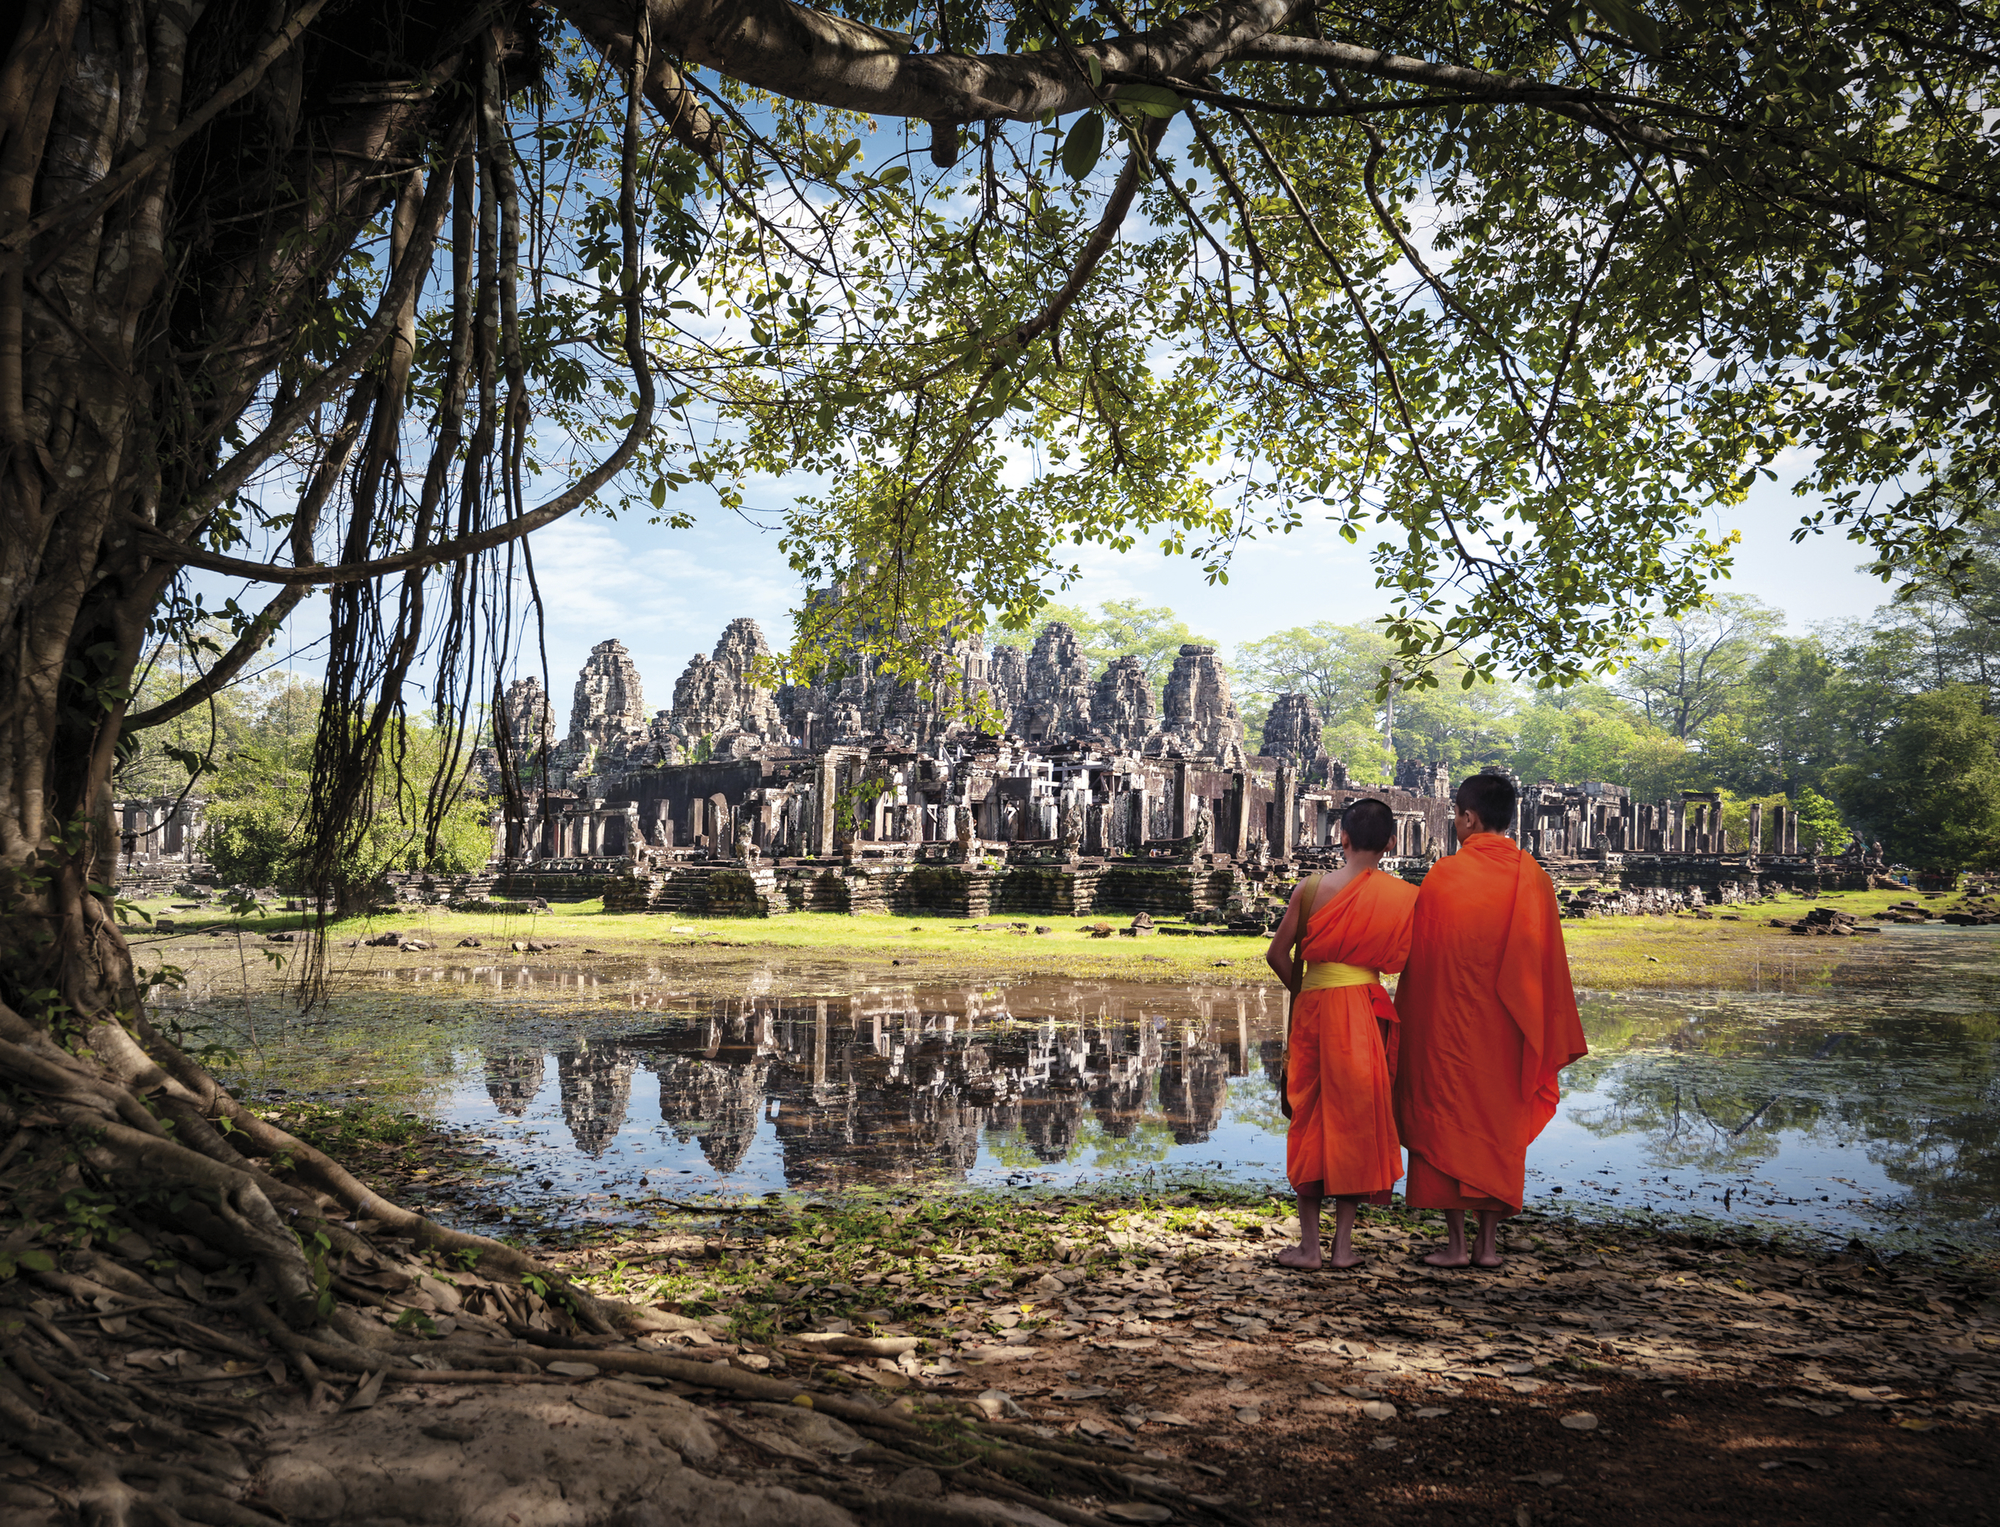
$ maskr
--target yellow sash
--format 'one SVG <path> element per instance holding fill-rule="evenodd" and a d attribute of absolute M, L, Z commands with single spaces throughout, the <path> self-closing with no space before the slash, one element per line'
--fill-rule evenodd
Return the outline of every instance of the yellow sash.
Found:
<path fill-rule="evenodd" d="M 1306 965 L 1300 988 L 1301 992 L 1380 984 L 1382 980 L 1381 973 L 1375 970 L 1339 962 L 1319 962 Z"/>

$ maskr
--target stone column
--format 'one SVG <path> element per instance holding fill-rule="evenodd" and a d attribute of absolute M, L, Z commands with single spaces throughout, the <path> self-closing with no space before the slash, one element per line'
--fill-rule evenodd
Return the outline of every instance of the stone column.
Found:
<path fill-rule="evenodd" d="M 810 853 L 817 857 L 831 858 L 835 851 L 835 810 L 838 772 L 835 758 L 830 754 L 820 760 L 813 795 L 813 815 Z"/>
<path fill-rule="evenodd" d="M 1192 812 L 1190 806 L 1189 764 L 1183 760 L 1174 762 L 1173 798 L 1171 834 L 1175 837 L 1184 838 L 1192 833 Z"/>
<path fill-rule="evenodd" d="M 1232 857 L 1240 860 L 1248 856 L 1250 836 L 1250 777 L 1247 771 L 1237 771 L 1232 776 L 1232 792 L 1235 818 L 1230 840 Z"/>
<path fill-rule="evenodd" d="M 1749 808 L 1746 852 L 1754 857 L 1762 852 L 1762 802 L 1752 802 Z"/>
<path fill-rule="evenodd" d="M 1294 774 L 1289 764 L 1281 764 L 1277 770 L 1275 791 L 1274 812 L 1276 818 L 1277 838 L 1271 845 L 1271 853 L 1276 860 L 1290 860 L 1294 848 L 1296 803 L 1296 786 Z"/>

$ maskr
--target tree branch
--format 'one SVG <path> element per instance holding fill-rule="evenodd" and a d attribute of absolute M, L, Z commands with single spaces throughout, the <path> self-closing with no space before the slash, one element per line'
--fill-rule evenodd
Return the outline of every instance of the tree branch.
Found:
<path fill-rule="evenodd" d="M 672 136 L 714 166 L 726 142 L 722 129 L 710 112 L 699 103 L 691 86 L 656 45 L 643 84 L 644 96 Z M 620 73 L 630 76 L 637 50 L 631 8 L 589 4 L 559 7 L 578 30 Z"/>
<path fill-rule="evenodd" d="M 256 617 L 228 651 L 194 683 L 163 703 L 123 719 L 121 733 L 127 736 L 168 722 L 204 703 L 232 683 L 295 606 L 311 591 L 307 584 L 285 587 Z"/>
<path fill-rule="evenodd" d="M 915 55 L 912 38 L 783 0 L 647 0 L 656 45 L 672 49 L 689 63 L 705 66 L 760 88 L 824 106 L 941 123 L 964 123 L 999 118 L 1027 123 L 1052 112 L 1061 115 L 1099 105 L 1098 94 L 1062 51 L 1014 55 Z M 1258 38 L 1304 14 L 1312 0 L 1227 0 L 1211 9 L 1183 16 L 1147 34 L 1076 46 L 1075 53 L 1134 76 L 1199 75 L 1243 54 Z M 556 0 L 556 8 L 588 36 L 599 36 L 630 22 L 619 0 Z"/>

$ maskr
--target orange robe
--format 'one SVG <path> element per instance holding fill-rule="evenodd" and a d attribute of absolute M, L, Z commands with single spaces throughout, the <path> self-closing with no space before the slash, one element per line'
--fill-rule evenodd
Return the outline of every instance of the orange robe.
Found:
<path fill-rule="evenodd" d="M 1587 1051 L 1575 1001 L 1553 885 L 1535 860 L 1504 835 L 1478 832 L 1428 872 L 1417 899 L 1408 964 L 1396 994 L 1403 1039 L 1395 1082 L 1396 1121 L 1411 1155 L 1406 1200 L 1414 1208 L 1519 1211 L 1523 1204 L 1525 1150 L 1555 1114 L 1559 1098 L 1558 1072 Z"/>
<path fill-rule="evenodd" d="M 1387 1204 L 1390 1189 L 1403 1173 L 1393 1113 L 1392 1080 L 1397 1011 L 1381 983 L 1302 991 L 1293 1004 L 1288 1044 L 1287 1092 L 1293 1111 L 1287 1138 L 1287 1176 L 1294 1187 L 1320 1181 L 1324 1195 L 1370 1197 Z M 1309 918 L 1300 954 L 1307 967 L 1335 961 L 1387 973 L 1403 970 L 1418 890 L 1395 876 L 1371 870 L 1351 881 Z"/>

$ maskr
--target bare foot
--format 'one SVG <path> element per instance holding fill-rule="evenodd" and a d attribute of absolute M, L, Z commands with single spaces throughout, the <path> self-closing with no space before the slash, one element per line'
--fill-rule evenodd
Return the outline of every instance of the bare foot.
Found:
<path fill-rule="evenodd" d="M 1323 1265 L 1317 1247 L 1291 1246 L 1283 1249 L 1276 1254 L 1275 1260 L 1279 1265 L 1300 1270 L 1317 1270 Z"/>
<path fill-rule="evenodd" d="M 1495 1269 L 1504 1265 L 1504 1258 L 1496 1252 L 1485 1255 L 1476 1255 L 1471 1259 L 1474 1265 L 1487 1269 Z"/>
<path fill-rule="evenodd" d="M 1365 1259 L 1356 1253 L 1350 1252 L 1346 1256 L 1334 1255 L 1327 1258 L 1324 1265 L 1336 1269 L 1346 1269 L 1360 1265 Z"/>
<path fill-rule="evenodd" d="M 1454 1252 L 1448 1249 L 1442 1249 L 1425 1255 L 1421 1260 L 1427 1265 L 1442 1268 L 1455 1268 L 1470 1265 L 1471 1259 L 1464 1251 Z"/>

